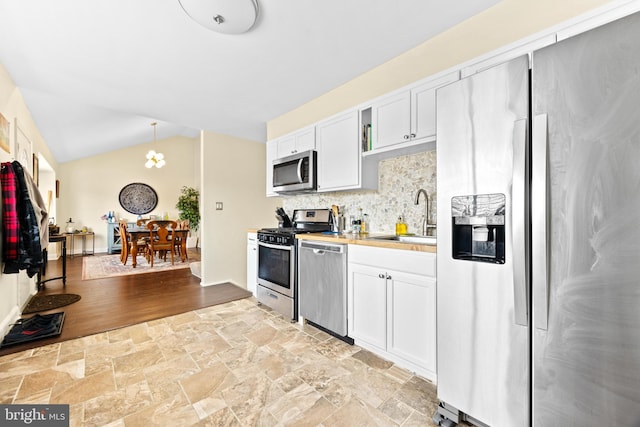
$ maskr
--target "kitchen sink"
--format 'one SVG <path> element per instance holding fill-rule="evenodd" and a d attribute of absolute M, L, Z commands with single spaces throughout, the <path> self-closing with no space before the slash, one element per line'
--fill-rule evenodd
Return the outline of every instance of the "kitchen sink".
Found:
<path fill-rule="evenodd" d="M 411 243 L 429 245 L 436 245 L 437 241 L 436 236 L 409 235 L 390 235 L 388 236 L 378 236 L 371 238 L 374 239 L 382 240 L 397 241 L 407 243 Z"/>

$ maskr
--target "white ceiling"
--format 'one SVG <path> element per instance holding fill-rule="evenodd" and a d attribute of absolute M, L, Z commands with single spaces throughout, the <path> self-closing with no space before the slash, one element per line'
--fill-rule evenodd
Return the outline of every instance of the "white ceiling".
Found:
<path fill-rule="evenodd" d="M 492 5 L 498 0 L 279 0 L 259 0 L 259 19 L 249 32 L 237 35 L 220 34 L 206 29 L 189 18 L 177 0 L 120 0 L 98 1 L 66 0 L 0 0 L 0 60 L 21 91 L 39 130 L 57 161 L 61 163 L 153 140 L 152 121 L 158 121 L 157 139 L 178 135 L 196 136 L 200 129 L 261 141 L 266 139 L 266 122 L 377 66 Z"/>

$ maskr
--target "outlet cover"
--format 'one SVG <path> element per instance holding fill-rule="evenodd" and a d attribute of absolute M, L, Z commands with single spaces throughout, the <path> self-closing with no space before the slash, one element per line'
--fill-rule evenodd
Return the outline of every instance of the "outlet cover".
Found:
<path fill-rule="evenodd" d="M 216 202 L 216 210 L 223 210 L 223 202 Z"/>

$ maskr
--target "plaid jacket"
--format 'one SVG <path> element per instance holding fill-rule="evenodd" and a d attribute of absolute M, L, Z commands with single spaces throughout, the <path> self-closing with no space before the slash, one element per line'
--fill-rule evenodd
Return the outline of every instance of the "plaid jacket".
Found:
<path fill-rule="evenodd" d="M 9 227 L 14 227 L 11 232 L 17 228 L 18 242 L 16 259 L 5 259 L 4 273 L 17 273 L 21 270 L 27 270 L 27 276 L 32 277 L 39 272 L 43 264 L 43 257 L 40 239 L 39 224 L 30 197 L 22 166 L 19 162 L 15 161 L 10 164 L 2 164 L 2 175 L 4 179 L 4 171 L 12 166 L 14 178 L 13 182 L 14 192 L 9 192 L 12 187 L 11 180 L 7 179 L 8 184 L 5 191 L 5 180 L 2 181 L 3 214 L 4 212 L 5 201 L 10 205 L 15 201 L 15 211 L 18 224 L 12 223 Z M 14 243 L 12 241 L 11 254 L 13 256 Z M 8 234 L 9 229 L 5 229 L 5 235 Z M 3 218 L 3 226 L 6 223 Z M 9 252 L 3 249 L 3 253 Z"/>
<path fill-rule="evenodd" d="M 2 195 L 2 215 L 3 235 L 2 258 L 4 262 L 18 260 L 19 254 L 19 245 L 20 227 L 17 214 L 17 202 L 16 198 L 17 190 L 17 185 L 15 173 L 11 163 L 2 163 L 0 171 L 0 176 Z"/>

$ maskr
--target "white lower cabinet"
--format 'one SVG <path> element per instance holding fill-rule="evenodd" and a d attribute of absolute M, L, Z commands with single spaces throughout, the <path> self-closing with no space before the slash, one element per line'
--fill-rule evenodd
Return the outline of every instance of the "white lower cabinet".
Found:
<path fill-rule="evenodd" d="M 257 283 L 257 233 L 252 232 L 247 232 L 247 237 L 247 290 L 253 293 L 254 297 L 256 295 Z"/>
<path fill-rule="evenodd" d="M 350 245 L 348 270 L 349 274 L 348 287 L 349 308 L 348 313 L 349 336 L 353 338 L 356 344 L 381 356 L 432 381 L 436 382 L 436 301 L 435 254 L 423 252 L 377 248 L 358 245 Z"/>
<path fill-rule="evenodd" d="M 389 271 L 388 288 L 388 309 L 390 314 L 387 319 L 389 333 L 387 343 L 387 351 L 425 368 L 435 373 L 436 349 L 436 279 L 428 277 L 398 272 Z"/>
<path fill-rule="evenodd" d="M 348 268 L 349 275 L 348 286 L 348 301 L 350 301 L 349 332 L 350 337 L 367 342 L 383 350 L 386 348 L 387 325 L 386 315 L 387 305 L 387 288 L 386 279 L 379 277 L 381 269 L 362 264 L 349 263 Z"/>

